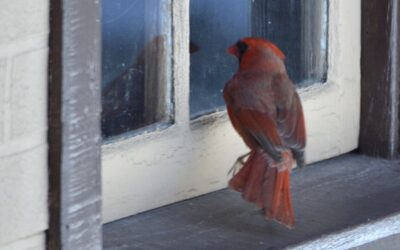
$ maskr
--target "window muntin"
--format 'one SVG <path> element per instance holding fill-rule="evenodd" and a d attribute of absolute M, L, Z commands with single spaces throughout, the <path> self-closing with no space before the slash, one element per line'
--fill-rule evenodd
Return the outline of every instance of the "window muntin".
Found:
<path fill-rule="evenodd" d="M 191 0 L 190 5 L 190 40 L 199 47 L 199 51 L 191 55 L 190 78 L 190 113 L 193 118 L 225 108 L 221 92 L 223 87 L 237 69 L 237 60 L 226 53 L 228 47 L 242 37 L 249 36 L 264 37 L 277 44 L 286 55 L 286 63 L 289 75 L 296 85 L 303 86 L 318 82 L 325 82 L 327 77 L 328 5 L 326 0 L 303 0 L 299 1 L 285 0 L 278 1 L 272 0 L 221 0 L 217 1 L 211 0 Z"/>
<path fill-rule="evenodd" d="M 171 33 L 170 0 L 103 0 L 102 5 L 102 43 L 103 47 L 102 54 L 102 134 L 104 138 L 109 138 L 153 124 L 168 123 L 172 122 L 171 81 Z"/>

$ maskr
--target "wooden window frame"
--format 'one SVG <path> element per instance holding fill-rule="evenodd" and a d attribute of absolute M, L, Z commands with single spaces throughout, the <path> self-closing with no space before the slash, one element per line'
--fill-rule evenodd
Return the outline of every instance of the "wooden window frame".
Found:
<path fill-rule="evenodd" d="M 371 156 L 395 159 L 399 157 L 400 151 L 400 111 L 399 107 L 400 97 L 399 55 L 400 51 L 399 33 L 400 29 L 399 5 L 398 0 L 370 0 L 366 1 L 362 1 L 362 45 L 361 68 L 362 85 L 361 92 L 361 126 L 359 146 L 361 152 Z"/>
<path fill-rule="evenodd" d="M 199 117 L 193 120 L 189 120 L 189 26 L 190 0 L 172 0 L 171 8 L 172 20 L 173 80 L 175 117 L 175 122 L 169 127 L 116 141 L 102 146 L 103 194 L 103 221 L 108 222 L 171 203 L 225 188 L 229 177 L 228 172 L 237 156 L 246 153 L 248 149 L 232 127 L 225 111 L 217 112 Z M 310 163 L 330 158 L 354 150 L 358 145 L 359 134 L 360 88 L 361 17 L 360 0 L 349 1 L 329 0 L 329 23 L 328 73 L 327 80 L 324 84 L 316 84 L 299 90 L 305 112 L 308 137 L 306 152 L 306 162 Z"/>

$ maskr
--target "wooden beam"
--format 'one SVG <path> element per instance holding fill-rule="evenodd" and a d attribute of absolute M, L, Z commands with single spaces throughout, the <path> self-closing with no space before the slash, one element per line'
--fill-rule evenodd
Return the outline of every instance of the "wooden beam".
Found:
<path fill-rule="evenodd" d="M 93 0 L 84 1 L 76 0 L 51 0 L 50 25 L 49 89 L 48 111 L 49 171 L 49 208 L 50 218 L 48 234 L 48 249 L 101 249 L 102 244 L 101 217 L 101 163 L 100 100 L 100 72 L 101 54 L 100 41 L 101 37 L 100 28 L 100 10 L 99 1 Z"/>
<path fill-rule="evenodd" d="M 361 152 L 368 155 L 393 159 L 399 156 L 400 125 L 399 120 L 400 113 L 399 108 L 399 65 L 400 60 L 399 53 L 399 5 L 398 0 L 369 0 L 367 1 L 362 1 L 362 46 L 361 67 L 362 83 L 360 147 Z"/>

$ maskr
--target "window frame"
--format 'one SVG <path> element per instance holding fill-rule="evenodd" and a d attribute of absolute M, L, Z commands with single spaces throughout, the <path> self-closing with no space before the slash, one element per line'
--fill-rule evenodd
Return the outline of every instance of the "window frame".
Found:
<path fill-rule="evenodd" d="M 245 145 L 232 128 L 225 111 L 213 113 L 190 121 L 189 105 L 189 0 L 172 2 L 173 79 L 175 115 L 175 123 L 166 129 L 153 131 L 102 146 L 103 178 L 103 221 L 108 222 L 150 209 L 224 188 L 229 177 L 227 173 L 237 157 L 247 151 Z M 361 15 L 361 0 L 349 1 L 330 0 L 329 4 L 328 53 L 328 74 L 326 83 L 313 85 L 299 90 L 304 108 L 308 134 L 308 145 L 306 149 L 306 157 L 307 163 L 325 159 L 354 150 L 358 145 L 359 123 L 360 87 Z"/>
<path fill-rule="evenodd" d="M 400 6 L 397 0 L 372 0 L 370 1 L 362 1 L 362 45 L 361 72 L 362 76 L 361 103 L 361 111 L 360 152 L 372 156 L 393 159 L 399 158 L 400 154 L 400 76 L 399 68 L 400 46 L 399 40 L 400 24 Z"/>
<path fill-rule="evenodd" d="M 111 93 L 117 92 L 123 95 L 125 94 L 124 90 L 131 88 L 130 84 L 134 84 L 134 80 L 127 81 L 123 79 L 128 71 L 137 67 L 138 61 L 142 61 L 139 65 L 143 67 L 143 89 L 142 98 L 143 110 L 140 111 L 143 115 L 142 120 L 143 124 L 118 131 L 106 129 L 112 124 L 102 124 L 107 131 L 105 136 L 103 132 L 103 143 L 110 143 L 156 130 L 162 129 L 167 127 L 174 122 L 174 104 L 172 98 L 173 94 L 172 77 L 172 50 L 170 46 L 172 38 L 172 16 L 162 16 L 155 24 L 151 21 L 153 18 L 169 8 L 168 0 L 148 0 L 143 3 L 145 20 L 143 24 L 145 32 L 141 35 L 145 37 L 145 43 L 137 55 L 133 63 L 124 68 L 112 79 L 108 81 L 106 87 L 102 86 L 102 98 L 106 98 Z M 131 104 L 134 98 L 130 97 L 128 101 L 124 100 L 116 112 L 110 103 L 110 99 L 106 105 L 102 102 L 103 112 L 106 108 L 106 114 L 102 113 L 102 122 L 108 118 L 115 119 L 115 115 L 120 116 L 127 116 L 127 114 L 121 115 L 124 111 L 131 111 L 127 103 Z M 122 63 L 112 61 L 107 64 L 118 65 Z M 107 75 L 108 71 L 103 69 L 102 76 Z M 117 98 L 123 98 L 123 96 L 114 96 L 111 101 Z M 119 39 L 114 36 L 108 36 L 105 38 Z M 120 49 L 119 47 L 112 47 L 111 50 Z M 129 14 L 125 8 L 124 15 Z M 157 5 L 156 11 L 151 9 Z M 127 125 L 126 120 L 122 125 Z M 156 67 L 148 67 L 149 64 Z M 158 49 L 153 50 L 154 46 Z M 114 50 L 111 54 L 116 53 Z M 151 69 L 158 68 L 155 70 Z"/>

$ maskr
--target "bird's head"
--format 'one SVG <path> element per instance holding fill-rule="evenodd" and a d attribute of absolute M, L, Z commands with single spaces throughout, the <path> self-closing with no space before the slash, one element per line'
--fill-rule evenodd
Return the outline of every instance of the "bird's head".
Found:
<path fill-rule="evenodd" d="M 285 58 L 284 54 L 276 45 L 269 41 L 265 39 L 261 38 L 255 38 L 250 37 L 241 39 L 234 44 L 228 48 L 228 52 L 238 58 L 240 64 L 240 68 L 244 68 L 248 66 L 254 66 L 254 61 L 259 60 L 264 60 L 266 59 L 272 61 L 278 61 L 282 62 Z"/>

